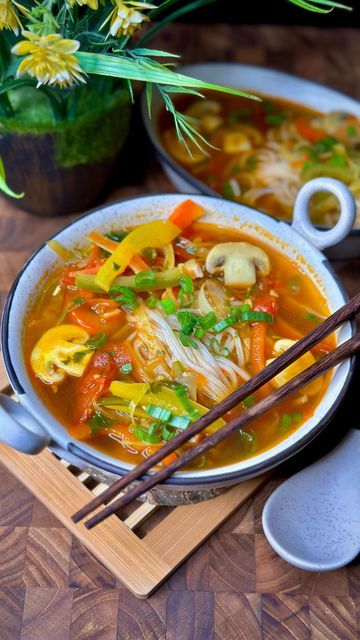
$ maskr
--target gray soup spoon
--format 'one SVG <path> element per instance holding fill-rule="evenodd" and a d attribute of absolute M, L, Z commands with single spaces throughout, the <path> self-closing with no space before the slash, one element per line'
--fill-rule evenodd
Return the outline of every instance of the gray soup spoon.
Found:
<path fill-rule="evenodd" d="M 279 555 L 294 566 L 310 571 L 328 571 L 344 566 L 353 560 L 360 552 L 360 431 L 351 429 L 344 438 L 330 453 L 293 476 L 278 487 L 268 499 L 263 511 L 262 521 L 265 534 L 270 544 Z"/>

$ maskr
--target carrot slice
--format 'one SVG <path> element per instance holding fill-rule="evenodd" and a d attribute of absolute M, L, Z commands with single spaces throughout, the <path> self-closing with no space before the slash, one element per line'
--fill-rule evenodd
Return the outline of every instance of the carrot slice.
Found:
<path fill-rule="evenodd" d="M 169 217 L 168 220 L 178 227 L 183 230 L 189 226 L 195 221 L 199 218 L 205 215 L 205 211 L 203 207 L 193 201 L 189 199 L 179 204 L 173 211 Z"/>
<path fill-rule="evenodd" d="M 295 119 L 295 125 L 299 133 L 304 137 L 311 142 L 316 142 L 326 137 L 326 133 L 324 130 L 313 128 L 310 124 L 306 118 L 300 116 Z"/>
<path fill-rule="evenodd" d="M 132 269 L 135 274 L 140 273 L 138 272 L 144 271 L 149 269 L 149 265 L 143 260 L 139 254 L 135 254 L 129 263 L 130 268 Z"/>
<path fill-rule="evenodd" d="M 265 367 L 266 361 L 266 323 L 256 323 L 251 325 L 250 332 L 250 358 L 252 366 L 253 373 L 255 374 L 261 371 Z"/>

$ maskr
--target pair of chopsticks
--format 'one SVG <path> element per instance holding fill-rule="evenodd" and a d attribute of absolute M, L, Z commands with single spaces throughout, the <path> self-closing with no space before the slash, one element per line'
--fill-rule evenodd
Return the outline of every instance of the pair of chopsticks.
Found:
<path fill-rule="evenodd" d="M 182 467 L 224 440 L 232 433 L 243 428 L 281 402 L 287 397 L 355 353 L 360 349 L 360 332 L 349 339 L 272 393 L 244 412 L 198 444 L 184 452 L 172 463 L 144 478 L 142 476 L 178 448 L 207 427 L 269 381 L 276 375 L 338 328 L 344 322 L 354 317 L 360 310 L 360 292 L 346 304 L 335 312 L 308 334 L 262 370 L 192 424 L 117 481 L 100 495 L 92 500 L 72 516 L 73 522 L 79 522 L 98 507 L 112 499 L 136 480 L 142 481 L 98 512 L 85 523 L 86 528 L 90 529 L 155 486 L 163 482 Z"/>

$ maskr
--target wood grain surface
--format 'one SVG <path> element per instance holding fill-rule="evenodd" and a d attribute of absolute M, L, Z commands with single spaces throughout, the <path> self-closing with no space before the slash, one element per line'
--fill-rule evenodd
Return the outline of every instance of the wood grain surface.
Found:
<path fill-rule="evenodd" d="M 329 429 L 318 447 L 310 447 L 300 460 L 294 459 L 244 505 L 147 601 L 140 601 L 133 596 L 16 480 L 0 464 L 0 640 L 352 640 L 360 637 L 360 566 L 356 561 L 347 568 L 325 574 L 309 573 L 296 569 L 278 557 L 267 543 L 261 527 L 261 513 L 265 500 L 281 481 L 281 477 L 316 457 L 328 445 Z M 234 27 L 221 25 L 195 27 L 188 25 L 171 27 L 154 45 L 182 53 L 184 62 L 207 60 L 231 60 L 274 67 L 325 83 L 360 99 L 360 40 L 358 31 L 283 27 Z M 38 245 L 72 218 L 40 219 L 21 212 L 11 205 L 0 203 L 0 294 L 2 302 L 22 263 Z M 135 133 L 141 140 L 135 145 L 128 145 L 114 175 L 110 201 L 142 193 L 174 191 L 146 146 L 145 139 L 136 124 Z M 357 291 L 360 280 L 360 259 L 336 264 L 335 268 L 351 295 Z"/>

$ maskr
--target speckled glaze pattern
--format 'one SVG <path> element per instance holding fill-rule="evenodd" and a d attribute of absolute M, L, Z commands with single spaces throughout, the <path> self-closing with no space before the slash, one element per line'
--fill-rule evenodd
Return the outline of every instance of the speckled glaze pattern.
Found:
<path fill-rule="evenodd" d="M 2 327 L 2 345 L 6 368 L 13 386 L 24 408 L 45 428 L 50 440 L 61 448 L 108 472 L 122 475 L 129 469 L 130 465 L 101 453 L 85 443 L 73 441 L 65 427 L 56 420 L 37 395 L 32 385 L 24 365 L 22 342 L 22 336 L 27 310 L 43 279 L 59 261 L 49 247 L 45 245 L 32 257 L 19 275 L 10 293 L 4 312 Z M 205 221 L 241 229 L 255 240 L 260 237 L 265 243 L 291 258 L 310 276 L 327 299 L 331 311 L 340 307 L 346 301 L 346 295 L 324 256 L 303 237 L 288 225 L 244 206 L 215 198 L 198 195 L 195 200 L 207 210 Z M 306 445 L 325 425 L 330 418 L 346 389 L 351 371 L 351 363 L 345 362 L 335 370 L 328 390 L 313 416 L 293 434 L 270 450 L 235 464 L 211 470 L 178 473 L 168 480 L 169 484 L 203 487 L 230 485 L 268 470 Z M 131 199 L 100 208 L 80 218 L 57 234 L 56 239 L 68 248 L 82 243 L 87 233 L 96 228 L 102 231 L 108 231 L 116 226 L 131 226 L 159 218 L 166 218 L 177 204 L 183 200 L 183 195 L 169 194 Z M 352 329 L 347 323 L 338 333 L 338 340 L 342 341 L 350 337 Z M 346 214 L 349 221 L 355 212 L 349 209 Z M 307 211 L 303 209 L 302 215 L 307 217 Z"/>
<path fill-rule="evenodd" d="M 278 487 L 268 500 L 263 511 L 263 526 L 266 537 L 277 553 L 286 560 L 299 568 L 311 571 L 328 571 L 344 566 L 357 556 L 360 550 L 360 431 L 350 430 L 342 442 L 328 455 L 293 476 Z"/>

